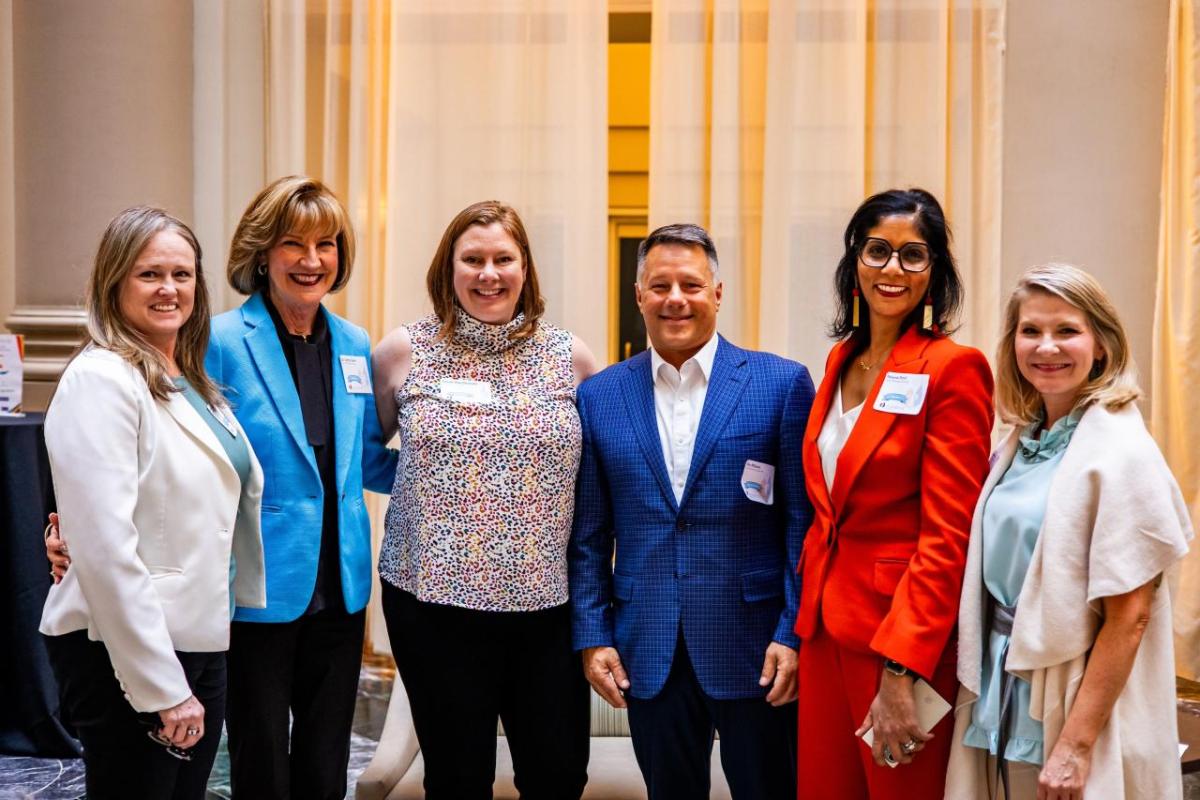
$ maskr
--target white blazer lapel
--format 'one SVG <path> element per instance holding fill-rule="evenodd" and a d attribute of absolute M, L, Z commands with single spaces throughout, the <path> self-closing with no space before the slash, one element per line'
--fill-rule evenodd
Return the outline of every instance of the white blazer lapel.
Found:
<path fill-rule="evenodd" d="M 172 393 L 167 402 L 158 402 L 159 406 L 165 409 L 171 418 L 197 441 L 206 448 L 215 460 L 225 465 L 229 471 L 236 472 L 226 452 L 207 423 L 202 419 L 196 410 L 180 392 Z M 239 435 L 244 436 L 244 433 L 239 431 Z"/>

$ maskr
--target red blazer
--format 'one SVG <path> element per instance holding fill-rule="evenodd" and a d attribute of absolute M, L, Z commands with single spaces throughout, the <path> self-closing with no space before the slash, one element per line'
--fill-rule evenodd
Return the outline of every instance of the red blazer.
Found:
<path fill-rule="evenodd" d="M 956 623 L 973 510 L 987 472 L 993 416 L 993 380 L 988 363 L 980 351 L 953 343 L 949 338 L 924 336 L 913 327 L 903 334 L 884 363 L 838 460 L 832 491 L 827 491 L 817 441 L 852 344 L 846 340 L 834 346 L 812 407 L 802 448 L 806 487 L 815 512 L 800 560 L 801 596 L 795 631 L 801 638 L 811 638 L 822 624 L 840 646 L 893 659 L 929 678 L 942 658 Z M 874 403 L 887 372 L 924 373 L 931 377 L 922 409 L 914 416 L 875 411 Z"/>

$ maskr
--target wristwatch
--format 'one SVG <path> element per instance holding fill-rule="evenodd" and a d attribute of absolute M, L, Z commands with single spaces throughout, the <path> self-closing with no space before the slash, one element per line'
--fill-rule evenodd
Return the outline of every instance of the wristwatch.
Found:
<path fill-rule="evenodd" d="M 909 668 L 898 662 L 890 658 L 884 660 L 884 669 L 889 673 L 898 677 L 909 676 L 915 674 Z"/>

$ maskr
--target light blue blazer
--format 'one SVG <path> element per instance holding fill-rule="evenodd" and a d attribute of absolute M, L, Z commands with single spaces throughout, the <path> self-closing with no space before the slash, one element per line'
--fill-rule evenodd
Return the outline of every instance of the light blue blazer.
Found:
<path fill-rule="evenodd" d="M 266 608 L 258 609 L 237 607 L 234 621 L 285 622 L 298 618 L 308 606 L 315 584 L 322 529 L 323 489 L 312 450 L 307 441 L 299 397 L 271 317 L 260 294 L 252 295 L 240 308 L 213 317 L 205 369 L 221 387 L 261 463 L 264 474 L 261 523 L 266 577 Z M 370 593 L 372 560 L 369 519 L 363 501 L 364 488 L 389 494 L 395 475 L 397 452 L 385 447 L 372 393 L 352 394 L 346 391 L 340 356 L 362 356 L 370 370 L 370 344 L 367 332 L 323 308 L 331 340 L 336 476 L 339 495 L 339 541 L 341 580 L 345 605 L 351 614 L 365 607 Z"/>

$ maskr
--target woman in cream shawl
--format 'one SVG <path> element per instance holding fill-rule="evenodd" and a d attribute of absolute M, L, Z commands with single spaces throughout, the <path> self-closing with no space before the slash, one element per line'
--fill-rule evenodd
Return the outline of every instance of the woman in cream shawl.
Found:
<path fill-rule="evenodd" d="M 1176 726 L 1170 599 L 1161 574 L 1185 553 L 1192 532 L 1180 491 L 1147 431 L 1134 401 L 1140 395 L 1124 331 L 1109 299 L 1093 278 L 1072 266 L 1048 265 L 1025 272 L 1007 306 L 1004 334 L 997 354 L 997 403 L 1002 419 L 1017 426 L 999 448 L 974 515 L 960 615 L 958 674 L 961 683 L 946 798 L 1131 799 L 1181 798 Z"/>

